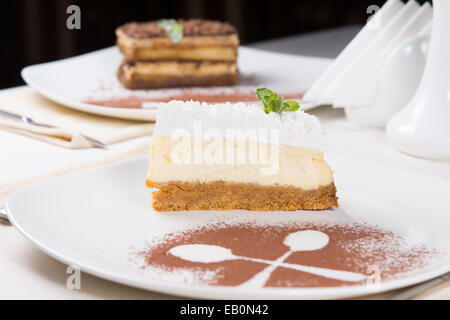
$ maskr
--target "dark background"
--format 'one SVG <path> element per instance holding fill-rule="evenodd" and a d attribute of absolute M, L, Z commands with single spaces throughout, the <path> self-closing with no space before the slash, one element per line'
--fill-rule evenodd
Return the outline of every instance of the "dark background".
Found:
<path fill-rule="evenodd" d="M 177 0 L 147 1 L 124 0 L 120 1 L 92 0 L 0 0 L 0 24 L 3 38 L 0 56 L 0 89 L 23 84 L 19 70 L 28 65 L 68 57 L 113 45 L 115 41 L 114 31 L 117 26 L 130 21 L 141 21 L 165 18 L 204 18 L 228 21 L 238 28 L 242 44 L 340 26 L 356 24 L 364 24 L 369 16 L 366 9 L 371 5 L 382 5 L 386 0 L 299 0 L 295 1 L 277 0 Z M 66 29 L 67 7 L 73 3 L 81 7 L 81 30 L 70 30 Z"/>

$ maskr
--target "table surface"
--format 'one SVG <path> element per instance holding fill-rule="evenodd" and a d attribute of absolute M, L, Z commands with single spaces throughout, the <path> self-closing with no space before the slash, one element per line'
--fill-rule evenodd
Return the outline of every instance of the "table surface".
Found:
<path fill-rule="evenodd" d="M 0 299 L 163 299 L 176 297 L 140 290 L 106 281 L 83 273 L 81 279 L 81 290 L 71 290 L 66 287 L 67 274 L 65 265 L 53 259 L 41 252 L 12 227 L 0 224 Z M 354 126 L 347 122 L 342 110 L 328 107 L 321 107 L 309 112 L 318 116 L 327 131 L 330 138 L 331 152 L 338 154 L 391 166 L 420 172 L 431 175 L 450 179 L 450 162 L 434 161 L 410 157 L 397 151 L 390 146 L 382 129 L 371 129 Z M 4 131 L 0 131 L 0 145 L 2 152 L 0 159 L 0 182 L 4 182 L 27 177 L 39 175 L 72 165 L 103 158 L 107 154 L 121 151 L 142 143 L 150 138 L 144 137 L 113 145 L 107 150 L 92 149 L 84 150 L 73 150 L 61 148 L 22 136 Z M 250 46 L 257 48 L 294 54 L 327 57 L 335 57 L 358 31 L 360 27 L 351 26 L 336 29 L 257 43 Z M 0 90 L 0 94 L 9 90 L 23 90 L 23 88 Z"/>

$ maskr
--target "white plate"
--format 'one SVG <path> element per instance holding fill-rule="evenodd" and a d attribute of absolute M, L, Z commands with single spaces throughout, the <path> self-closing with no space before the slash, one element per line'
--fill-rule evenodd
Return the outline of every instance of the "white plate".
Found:
<path fill-rule="evenodd" d="M 113 281 L 145 289 L 189 297 L 206 298 L 282 299 L 291 298 L 336 298 L 369 294 L 410 285 L 444 274 L 450 270 L 450 215 L 448 204 L 449 181 L 406 171 L 354 161 L 350 159 L 333 156 L 328 159 L 335 171 L 340 200 L 340 208 L 334 211 L 316 212 L 274 212 L 270 213 L 229 211 L 221 212 L 192 212 L 174 213 L 154 212 L 150 205 L 149 190 L 144 187 L 144 179 L 147 169 L 148 157 L 127 161 L 112 166 L 79 173 L 47 183 L 26 188 L 13 194 L 6 203 L 11 222 L 29 239 L 42 250 L 51 256 L 65 263 L 78 265 L 85 272 Z M 362 219 L 375 223 L 380 223 L 400 232 L 408 232 L 427 245 L 441 250 L 443 256 L 424 268 L 415 271 L 398 279 L 381 282 L 380 287 L 370 287 L 365 285 L 312 288 L 250 288 L 200 285 L 188 284 L 146 273 L 135 264 L 130 262 L 130 249 L 150 240 L 176 230 L 183 230 L 215 221 L 224 221 L 230 218 L 254 221 L 264 220 L 275 225 L 287 219 L 300 221 L 305 217 L 314 218 L 319 214 L 323 217 L 344 215 L 357 221 Z"/>
<path fill-rule="evenodd" d="M 123 58 L 116 47 L 112 47 L 75 57 L 26 67 L 22 71 L 22 77 L 27 84 L 48 98 L 68 107 L 91 113 L 114 117 L 141 120 L 155 120 L 156 108 L 150 104 L 145 106 L 149 109 L 135 109 L 100 106 L 84 103 L 90 97 L 104 99 L 134 95 L 143 96 L 166 94 L 167 95 L 176 94 L 180 89 L 140 90 L 128 90 L 122 87 L 116 76 L 116 71 Z M 238 62 L 241 74 L 247 79 L 243 84 L 232 88 L 243 89 L 252 89 L 257 87 L 264 86 L 283 92 L 303 92 L 307 90 L 331 62 L 330 59 L 297 56 L 269 52 L 240 46 Z M 232 87 L 220 87 L 216 88 L 201 88 L 198 90 L 219 92 L 228 90 Z"/>

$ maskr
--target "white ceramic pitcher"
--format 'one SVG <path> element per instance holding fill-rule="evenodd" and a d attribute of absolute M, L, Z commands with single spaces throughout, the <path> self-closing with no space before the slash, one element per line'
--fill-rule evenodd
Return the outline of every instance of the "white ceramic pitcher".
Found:
<path fill-rule="evenodd" d="M 434 0 L 434 14 L 431 39 L 428 56 L 423 78 L 418 90 L 409 104 L 395 115 L 387 124 L 386 131 L 390 142 L 400 150 L 411 155 L 427 158 L 445 160 L 450 160 L 450 0 Z"/>

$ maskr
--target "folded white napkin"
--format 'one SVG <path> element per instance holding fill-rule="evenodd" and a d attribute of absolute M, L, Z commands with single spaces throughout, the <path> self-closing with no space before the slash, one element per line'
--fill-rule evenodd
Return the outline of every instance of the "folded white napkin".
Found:
<path fill-rule="evenodd" d="M 29 117 L 37 122 L 58 127 L 52 128 L 40 127 L 22 122 L 22 121 L 0 115 L 0 130 L 7 130 L 38 139 L 63 147 L 75 149 L 89 148 L 93 146 L 83 135 L 100 141 L 106 145 L 146 135 L 151 135 L 153 131 L 154 123 L 117 119 L 85 113 L 62 106 L 43 97 L 31 89 L 27 88 L 22 90 L 14 90 L 0 95 L 0 109 Z"/>

